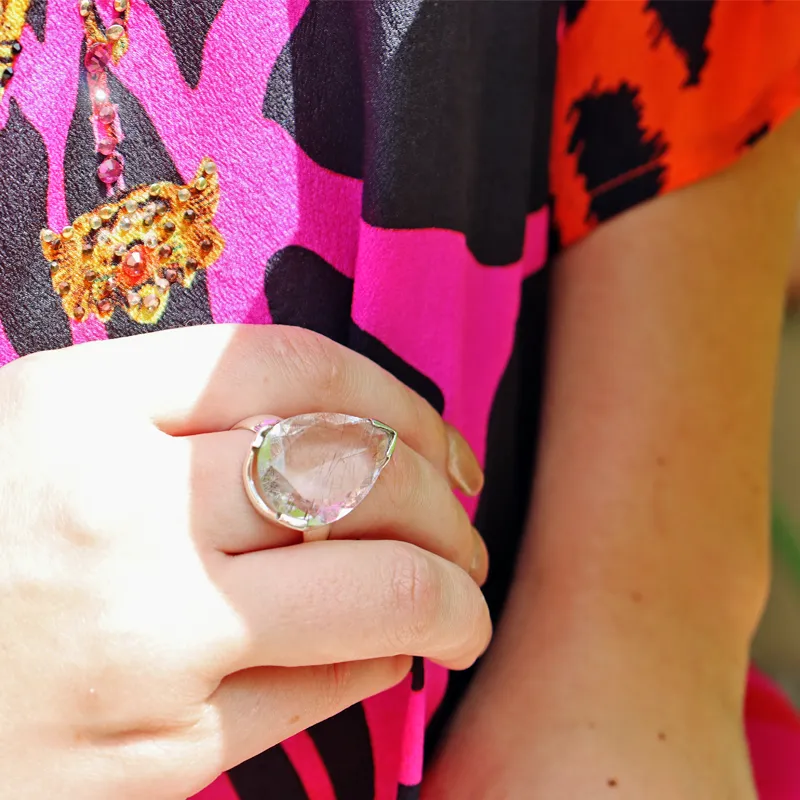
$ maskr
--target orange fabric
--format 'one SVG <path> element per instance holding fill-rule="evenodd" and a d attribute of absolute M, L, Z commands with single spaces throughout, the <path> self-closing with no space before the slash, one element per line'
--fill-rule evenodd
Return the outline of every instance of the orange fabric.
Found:
<path fill-rule="evenodd" d="M 566 23 L 562 26 L 554 107 L 551 164 L 551 185 L 554 197 L 554 217 L 564 244 L 574 242 L 604 220 L 639 202 L 703 178 L 733 162 L 755 140 L 786 118 L 800 103 L 800 3 L 795 0 L 719 0 L 715 3 L 697 1 L 591 0 L 567 5 Z M 630 158 L 632 136 L 641 146 L 641 159 Z"/>

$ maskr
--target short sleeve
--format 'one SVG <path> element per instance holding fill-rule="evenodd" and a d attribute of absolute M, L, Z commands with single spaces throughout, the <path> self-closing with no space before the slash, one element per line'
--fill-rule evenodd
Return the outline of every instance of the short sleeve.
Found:
<path fill-rule="evenodd" d="M 727 166 L 800 105 L 800 1 L 783 0 L 574 0 L 566 3 L 560 31 L 550 167 L 555 222 L 563 245 L 572 243 L 603 222 L 643 201 L 699 180 Z"/>

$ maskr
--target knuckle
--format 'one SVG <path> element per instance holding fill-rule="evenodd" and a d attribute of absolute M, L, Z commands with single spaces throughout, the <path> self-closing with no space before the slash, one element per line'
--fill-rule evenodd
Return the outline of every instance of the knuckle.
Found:
<path fill-rule="evenodd" d="M 386 483 L 388 503 L 391 507 L 385 510 L 395 517 L 402 516 L 403 509 L 425 506 L 424 500 L 428 489 L 420 473 L 418 460 L 414 456 L 414 452 L 404 447 L 400 447 L 390 463 Z"/>
<path fill-rule="evenodd" d="M 390 612 L 389 619 L 393 621 L 387 631 L 387 635 L 400 653 L 406 653 L 428 641 L 439 618 L 442 593 L 441 578 L 430 557 L 422 549 L 403 543 L 396 543 L 392 555 L 392 565 L 388 585 Z"/>
<path fill-rule="evenodd" d="M 277 355 L 287 368 L 304 381 L 312 381 L 322 398 L 330 394 L 341 395 L 343 386 L 347 385 L 347 370 L 341 348 L 331 341 L 314 332 L 299 328 L 283 328 L 276 334 L 271 343 L 273 356 Z"/>
<path fill-rule="evenodd" d="M 413 425 L 413 430 L 417 432 L 418 441 L 422 444 L 421 452 L 425 453 L 434 465 L 441 468 L 447 463 L 448 445 L 447 433 L 443 419 L 437 411 L 424 399 L 416 395 L 410 394 L 411 414 Z"/>
<path fill-rule="evenodd" d="M 348 703 L 351 694 L 354 678 L 353 665 L 346 663 L 335 663 L 321 666 L 319 674 L 320 687 L 318 712 L 321 717 L 326 717 L 330 715 L 332 709 L 336 709 Z"/>

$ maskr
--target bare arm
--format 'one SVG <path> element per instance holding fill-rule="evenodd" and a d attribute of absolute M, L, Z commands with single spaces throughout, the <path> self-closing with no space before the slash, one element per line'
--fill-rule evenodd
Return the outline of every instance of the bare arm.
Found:
<path fill-rule="evenodd" d="M 509 608 L 498 637 L 431 782 L 431 798 L 608 797 L 641 798 L 744 798 L 753 797 L 740 721 L 748 649 L 768 587 L 768 458 L 775 363 L 800 187 L 800 118 L 797 114 L 733 167 L 701 183 L 636 208 L 605 225 L 563 254 L 556 275 L 544 429 L 532 514 Z M 470 783 L 453 793 L 458 762 Z"/>

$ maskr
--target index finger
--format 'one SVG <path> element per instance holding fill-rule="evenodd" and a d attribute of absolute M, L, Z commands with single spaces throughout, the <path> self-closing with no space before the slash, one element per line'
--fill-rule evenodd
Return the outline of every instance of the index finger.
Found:
<path fill-rule="evenodd" d="M 303 413 L 330 411 L 377 419 L 395 429 L 404 441 L 431 461 L 439 470 L 446 471 L 452 438 L 440 415 L 429 403 L 372 361 L 322 336 L 303 329 L 283 326 L 215 325 L 172 330 L 83 346 L 74 350 L 71 356 L 93 371 L 101 369 L 106 379 L 125 387 L 126 402 L 133 411 L 141 410 L 164 432 L 178 436 L 227 430 L 245 418 L 260 414 L 285 417 Z M 138 365 L 140 374 L 132 376 L 131 365 Z"/>

